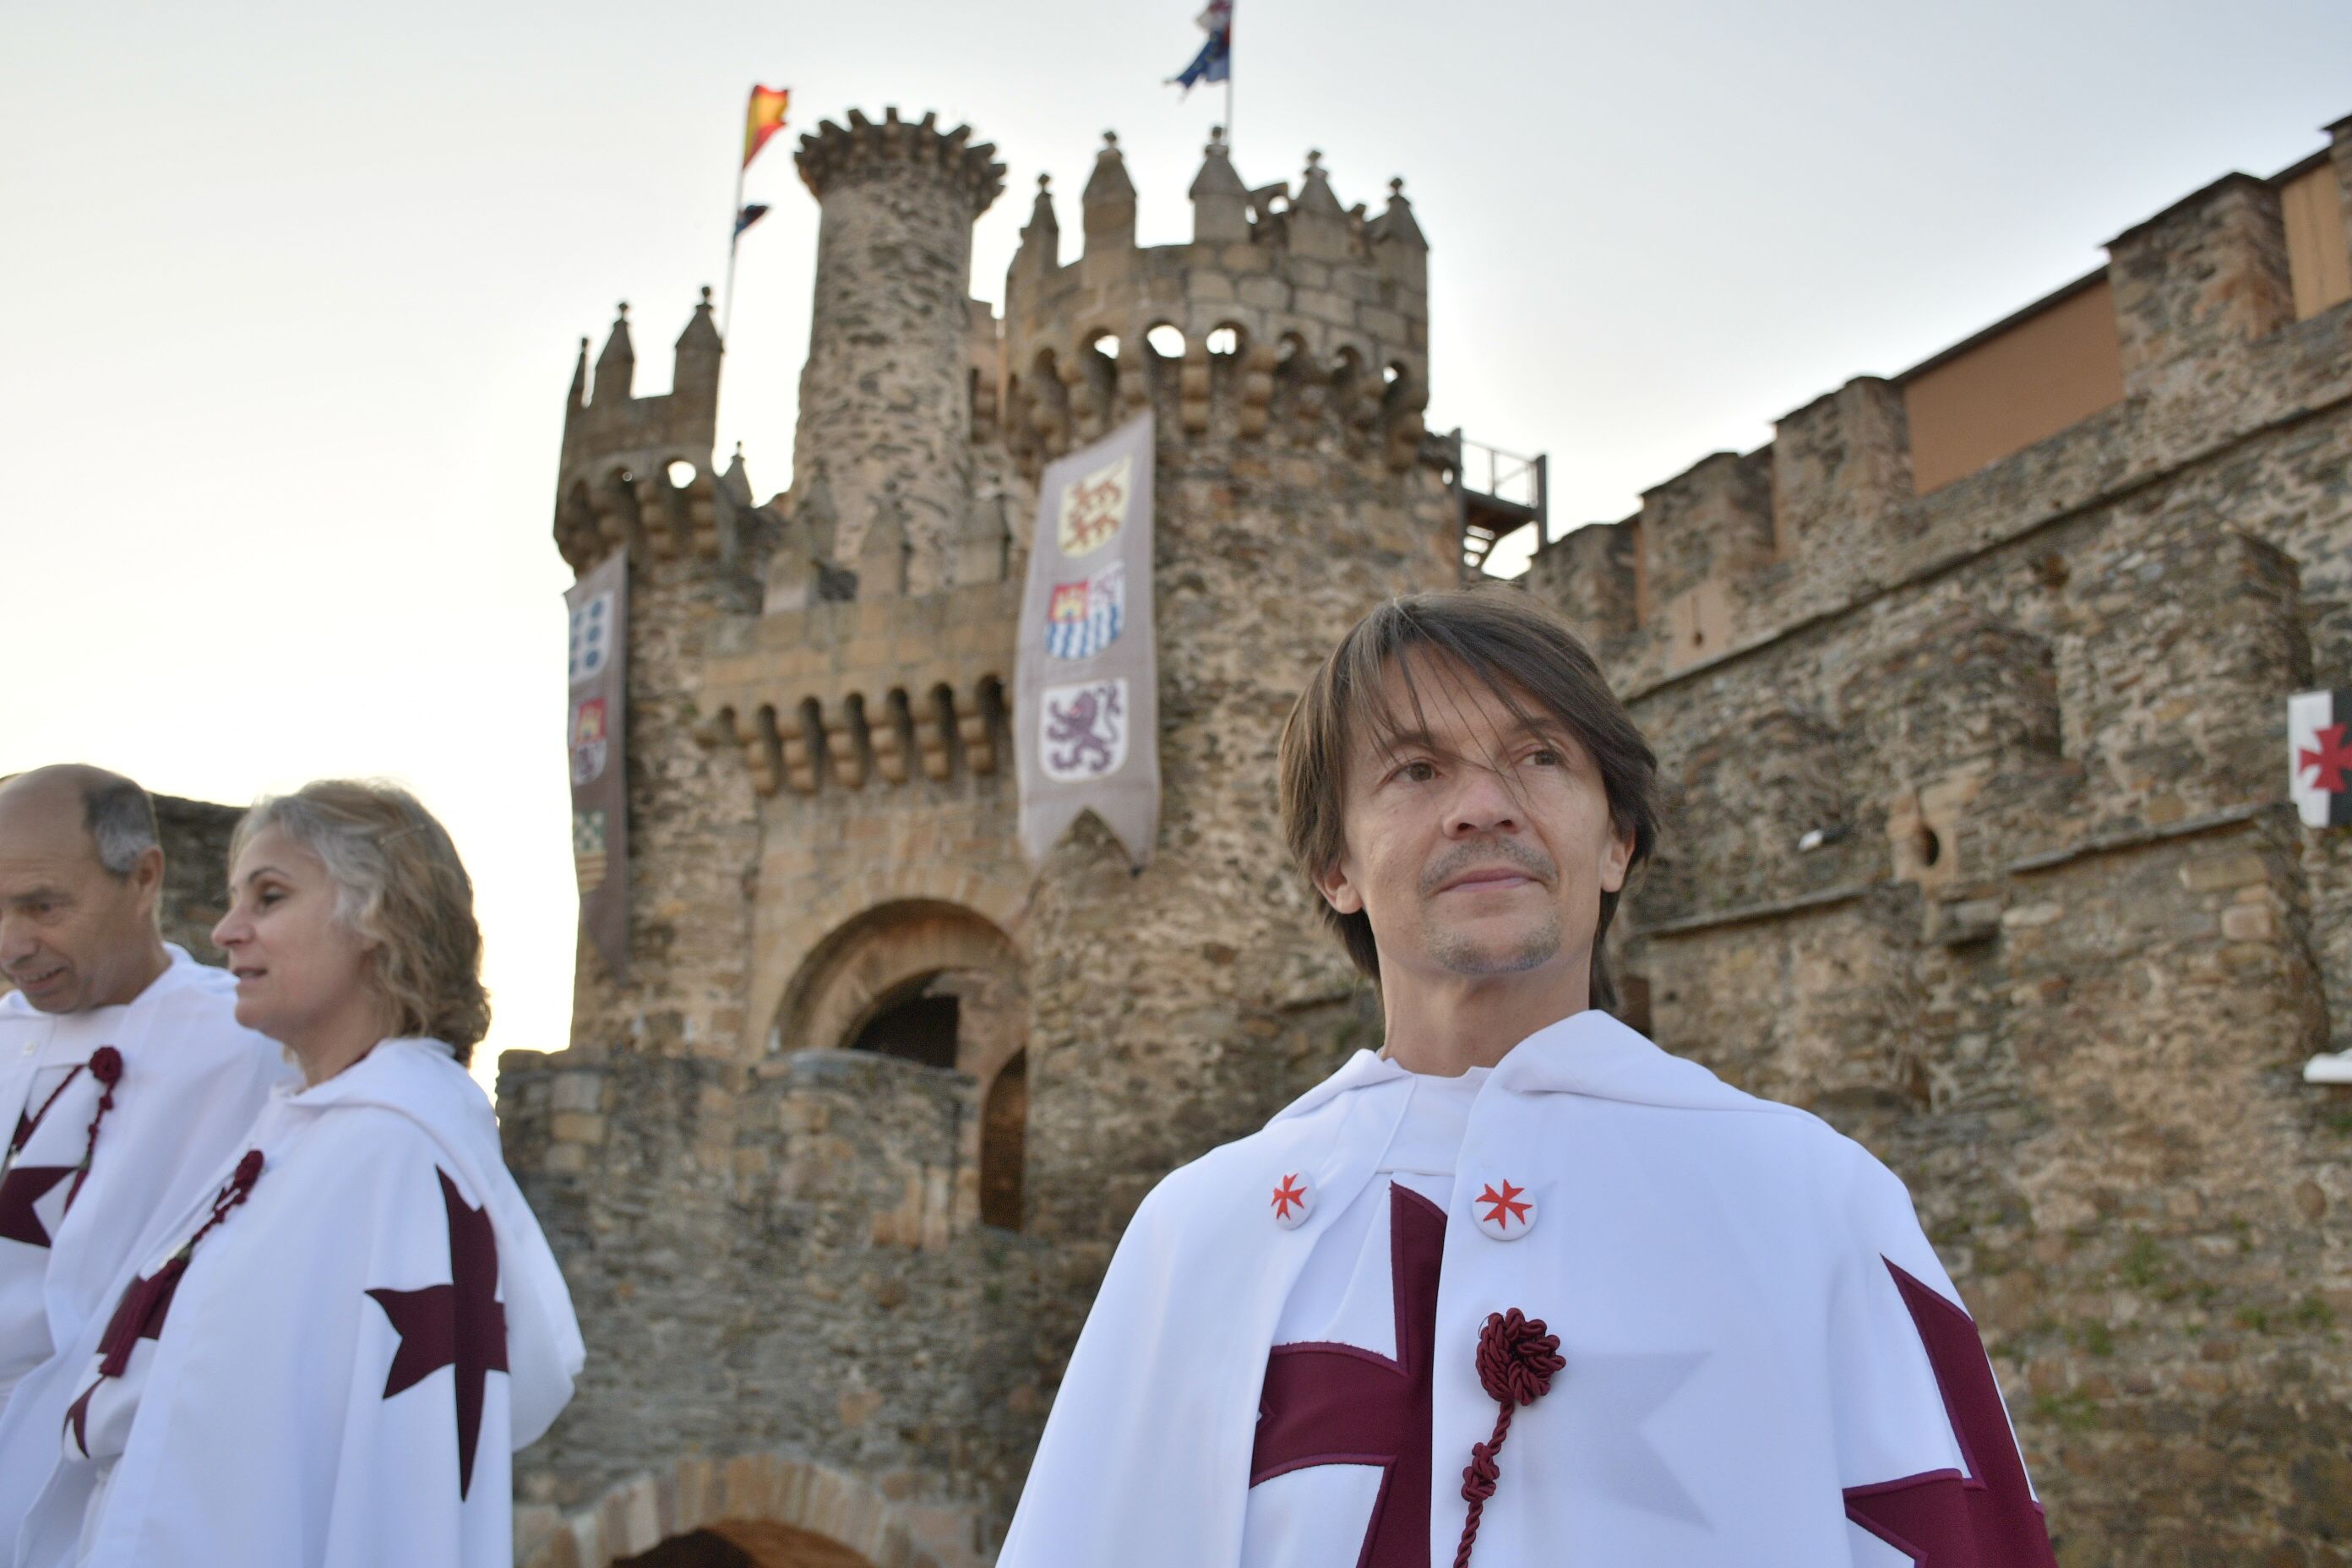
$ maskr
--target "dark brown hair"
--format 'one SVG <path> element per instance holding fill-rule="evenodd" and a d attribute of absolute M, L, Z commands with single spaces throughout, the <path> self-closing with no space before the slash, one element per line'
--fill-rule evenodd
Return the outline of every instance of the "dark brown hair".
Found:
<path fill-rule="evenodd" d="M 1467 590 L 1411 595 L 1381 605 L 1352 627 L 1310 681 L 1286 723 L 1279 755 L 1279 805 L 1287 847 L 1311 886 L 1338 864 L 1345 850 L 1343 812 L 1349 764 L 1359 733 L 1385 748 L 1399 735 L 1423 727 L 1421 680 L 1439 660 L 1491 690 L 1517 719 L 1528 719 L 1528 700 L 1582 744 L 1601 776 L 1614 830 L 1634 844 L 1628 872 L 1646 860 L 1654 847 L 1658 826 L 1654 756 L 1590 652 L 1565 621 L 1517 585 L 1497 583 Z M 1316 901 L 1360 973 L 1379 983 L 1379 959 L 1368 914 L 1341 915 L 1317 890 Z M 1621 895 L 1602 890 L 1591 955 L 1591 1005 L 1610 1008 L 1617 1000 L 1603 963 L 1602 943 Z M 1391 668 L 1401 676 L 1412 712 L 1400 715 L 1389 702 L 1385 677 Z"/>

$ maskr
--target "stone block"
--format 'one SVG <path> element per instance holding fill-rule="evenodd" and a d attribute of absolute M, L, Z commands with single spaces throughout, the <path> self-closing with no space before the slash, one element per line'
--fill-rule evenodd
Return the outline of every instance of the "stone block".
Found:
<path fill-rule="evenodd" d="M 559 1143 L 602 1144 L 606 1135 L 606 1120 L 602 1114 L 576 1111 L 558 1111 L 551 1117 L 551 1134 Z"/>
<path fill-rule="evenodd" d="M 1261 309 L 1276 310 L 1287 307 L 1291 291 L 1287 284 L 1275 278 L 1244 276 L 1235 284 L 1236 296 L 1243 304 Z"/>
<path fill-rule="evenodd" d="M 2111 240 L 2109 269 L 2126 385 L 2129 392 L 2169 396 L 2189 389 L 2197 362 L 2241 358 L 2248 345 L 2295 319 L 2278 194 L 2266 181 L 2232 174 Z"/>

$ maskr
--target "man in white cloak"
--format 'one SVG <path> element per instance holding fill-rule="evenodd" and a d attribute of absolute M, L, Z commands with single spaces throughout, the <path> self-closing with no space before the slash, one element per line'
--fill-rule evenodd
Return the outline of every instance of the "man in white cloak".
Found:
<path fill-rule="evenodd" d="M 1898 1180 L 1862 1148 L 1808 1114 L 1738 1092 L 1611 1017 L 1600 946 L 1626 879 L 1655 840 L 1654 758 L 1588 652 L 1533 598 L 1507 588 L 1393 600 L 1360 623 L 1313 680 L 1285 731 L 1279 787 L 1288 843 L 1354 962 L 1380 987 L 1387 1034 L 1263 1129 L 1172 1173 L 1145 1200 L 1122 1240 L 1066 1374 L 1002 1556 L 1004 1568 L 1417 1568 L 1591 1563 L 1626 1568 L 2051 1568 L 2053 1551 L 1986 1354 Z"/>
<path fill-rule="evenodd" d="M 236 1023 L 234 981 L 160 938 L 156 914 L 164 869 L 152 801 L 133 781 L 95 768 L 63 764 L 27 772 L 0 784 L 0 966 L 15 987 L 0 1006 L 0 1542 L 10 1541 L 55 1458 L 59 1427 L 73 1391 L 59 1362 L 105 1301 L 108 1282 L 191 1202 L 252 1123 L 274 1086 L 296 1076 L 274 1043 Z"/>

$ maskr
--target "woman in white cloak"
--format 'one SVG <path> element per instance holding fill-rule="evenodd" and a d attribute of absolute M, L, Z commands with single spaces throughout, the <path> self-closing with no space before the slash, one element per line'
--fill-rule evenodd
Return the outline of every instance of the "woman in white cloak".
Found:
<path fill-rule="evenodd" d="M 15 1546 L 17 1568 L 505 1568 L 511 1561 L 511 1453 L 541 1435 L 570 1397 L 583 1351 L 565 1284 L 536 1222 L 503 1163 L 494 1114 L 464 1063 L 488 1024 L 470 882 L 444 828 L 406 792 L 379 784 L 325 781 L 255 806 L 232 845 L 231 908 L 214 933 L 237 981 L 237 1019 L 282 1043 L 303 1074 L 268 1103 L 237 1157 L 161 1247 L 117 1281 L 112 1311 L 89 1335 L 81 1392 L 66 1419 L 60 1462 Z"/>

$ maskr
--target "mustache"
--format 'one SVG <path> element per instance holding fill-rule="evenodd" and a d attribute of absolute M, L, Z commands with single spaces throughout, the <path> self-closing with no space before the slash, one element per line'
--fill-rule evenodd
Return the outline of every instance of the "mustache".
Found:
<path fill-rule="evenodd" d="M 1537 879 L 1549 882 L 1557 879 L 1557 867 L 1536 847 L 1509 839 L 1497 839 L 1486 842 L 1465 844 L 1444 855 L 1424 873 L 1420 889 L 1424 896 L 1433 895 L 1448 882 L 1468 873 L 1503 863 Z"/>

